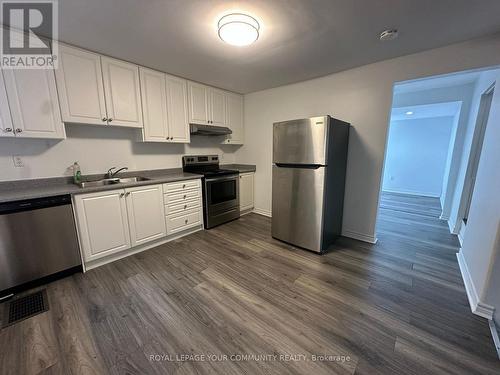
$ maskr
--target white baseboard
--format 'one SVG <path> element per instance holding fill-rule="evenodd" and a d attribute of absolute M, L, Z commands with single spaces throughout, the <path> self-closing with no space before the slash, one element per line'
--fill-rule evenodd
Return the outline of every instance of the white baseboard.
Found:
<path fill-rule="evenodd" d="M 466 225 L 462 222 L 460 229 L 458 233 L 458 237 L 460 244 L 461 248 L 463 246 L 463 242 L 465 234 Z"/>
<path fill-rule="evenodd" d="M 456 227 L 455 223 L 452 223 L 451 219 L 448 219 L 447 222 L 449 229 L 450 233 L 453 234 L 458 234 L 454 231 L 456 231 Z"/>
<path fill-rule="evenodd" d="M 376 243 L 378 239 L 373 235 L 368 235 L 348 230 L 343 230 L 342 232 L 342 236 L 343 236 L 366 242 L 373 244 L 375 244 Z"/>
<path fill-rule="evenodd" d="M 373 244 L 377 243 L 377 238 L 373 235 L 368 235 L 352 231 L 347 230 L 343 230 L 345 231 L 342 231 L 342 236 L 343 236 L 366 242 Z M 271 211 L 265 210 L 264 209 L 254 208 L 253 212 L 257 214 L 262 215 L 268 217 L 272 217 L 272 215 Z"/>
<path fill-rule="evenodd" d="M 435 198 L 440 198 L 440 195 L 439 195 L 435 193 L 427 192 L 423 192 L 408 190 L 398 190 L 386 189 L 382 189 L 382 192 L 411 195 L 418 196 L 430 197 Z"/>
<path fill-rule="evenodd" d="M 500 339 L 498 331 L 495 324 L 494 320 L 489 320 L 489 325 L 492 336 L 499 359 L 500 359 Z"/>
<path fill-rule="evenodd" d="M 466 263 L 466 261 L 461 250 L 457 255 L 458 262 L 462 277 L 471 309 L 472 313 L 485 318 L 491 320 L 493 319 L 493 315 L 495 308 L 480 301 L 472 279 Z"/>
<path fill-rule="evenodd" d="M 271 211 L 266 210 L 257 208 L 254 208 L 253 212 L 257 214 L 262 215 L 268 217 L 272 217 L 272 215 Z"/>

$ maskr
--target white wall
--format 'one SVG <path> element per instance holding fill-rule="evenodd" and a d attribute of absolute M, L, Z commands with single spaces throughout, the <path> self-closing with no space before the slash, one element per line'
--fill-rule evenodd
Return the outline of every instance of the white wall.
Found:
<path fill-rule="evenodd" d="M 454 186 L 453 196 L 450 207 L 449 222 L 450 227 L 453 233 L 459 233 L 461 222 L 465 207 L 462 203 L 462 194 L 464 190 L 466 175 L 472 144 L 477 117 L 482 94 L 494 83 L 499 71 L 494 70 L 481 73 L 474 86 L 474 90 L 472 93 L 471 102 L 468 119 L 464 130 L 462 146 L 459 153 L 460 159 L 457 168 L 457 177 Z"/>
<path fill-rule="evenodd" d="M 383 178 L 383 190 L 388 191 L 435 197 L 440 197 L 441 193 L 451 134 L 454 123 L 454 117 L 444 117 L 426 118 L 391 121 L 389 131 Z"/>
<path fill-rule="evenodd" d="M 63 176 L 72 174 L 68 167 L 78 160 L 83 174 L 104 173 L 111 167 L 128 166 L 130 170 L 173 168 L 181 167 L 181 156 L 187 154 L 224 154 L 223 163 L 234 163 L 234 152 L 237 146 L 225 145 L 218 145 L 217 140 L 213 138 L 196 136 L 191 138 L 191 144 L 172 144 L 148 143 L 136 142 L 138 130 L 115 127 L 104 127 L 85 125 L 66 124 L 67 139 L 60 141 L 33 139 L 12 139 L 0 138 L 0 181 L 8 180 Z M 25 168 L 14 168 L 12 155 L 20 155 L 25 163 Z"/>
<path fill-rule="evenodd" d="M 344 235 L 374 241 L 382 169 L 393 86 L 395 82 L 475 68 L 500 65 L 500 34 L 487 38 L 461 43 L 377 63 L 353 69 L 316 79 L 245 95 L 245 126 L 246 132 L 245 145 L 235 153 L 237 162 L 257 163 L 255 202 L 257 211 L 271 213 L 271 202 L 272 124 L 277 121 L 327 114 L 350 122 L 352 127 L 350 136 L 343 227 Z"/>
<path fill-rule="evenodd" d="M 490 113 L 479 163 L 476 181 L 460 256 L 465 265 L 461 264 L 461 268 L 468 287 L 468 294 L 472 293 L 478 302 L 495 307 L 496 321 L 500 324 L 500 227 L 500 134 L 500 88 L 496 89 L 494 94 Z M 500 74 L 496 78 L 498 88 L 500 83 Z"/>

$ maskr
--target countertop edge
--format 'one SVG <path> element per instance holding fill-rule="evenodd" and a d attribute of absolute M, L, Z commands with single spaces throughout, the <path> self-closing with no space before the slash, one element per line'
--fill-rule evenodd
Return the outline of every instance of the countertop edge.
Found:
<path fill-rule="evenodd" d="M 8 191 L 0 192 L 0 203 L 14 202 L 17 201 L 33 199 L 62 195 L 69 195 L 73 196 L 104 191 L 110 191 L 135 187 L 153 185 L 195 179 L 201 179 L 203 175 L 182 173 L 182 175 L 175 175 L 169 176 L 167 175 L 155 177 L 155 176 L 150 177 L 150 180 L 102 186 L 94 187 L 81 188 L 76 185 L 67 183 L 59 185 L 46 186 L 29 188 L 23 191 L 23 189 L 12 192 Z"/>

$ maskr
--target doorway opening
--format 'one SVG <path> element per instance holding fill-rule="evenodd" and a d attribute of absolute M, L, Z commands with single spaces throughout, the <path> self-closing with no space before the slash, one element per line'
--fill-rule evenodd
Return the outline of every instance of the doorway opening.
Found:
<path fill-rule="evenodd" d="M 379 214 L 377 220 L 377 237 L 382 241 L 385 234 L 414 237 L 432 244 L 436 236 L 449 236 L 449 247 L 458 249 L 460 245 L 456 235 L 461 241 L 465 233 L 468 216 L 474 190 L 474 185 L 496 80 L 500 69 L 477 70 L 397 83 L 394 87 L 393 98 L 380 193 Z M 420 233 L 412 233 L 412 224 L 419 223 Z"/>

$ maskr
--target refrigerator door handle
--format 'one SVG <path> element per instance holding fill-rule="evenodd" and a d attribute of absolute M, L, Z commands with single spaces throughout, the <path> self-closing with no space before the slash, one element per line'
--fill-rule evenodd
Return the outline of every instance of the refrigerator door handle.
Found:
<path fill-rule="evenodd" d="M 276 166 L 280 168 L 291 168 L 310 169 L 317 169 L 322 167 L 326 167 L 326 165 L 316 164 L 299 164 L 279 163 L 275 163 Z"/>

